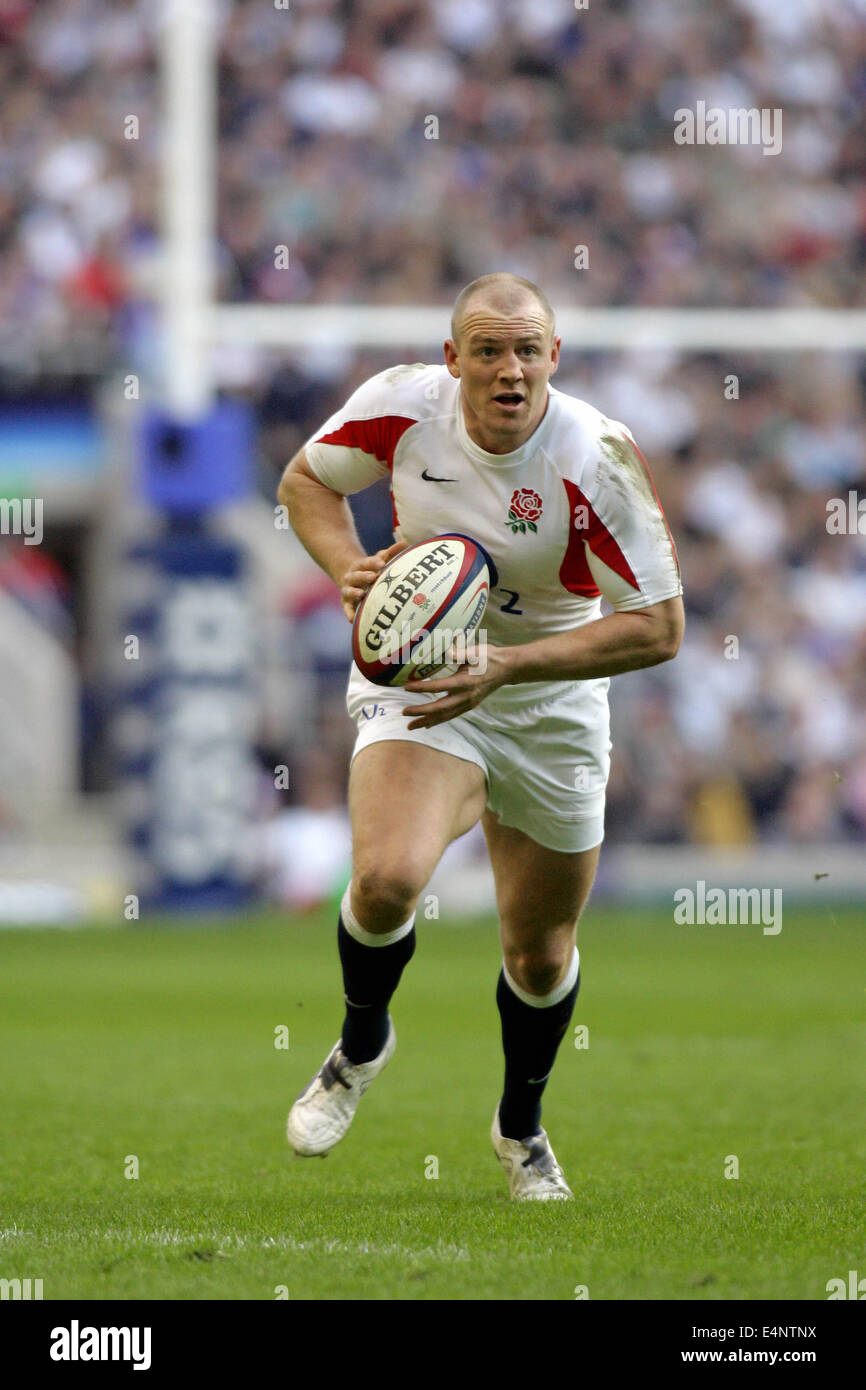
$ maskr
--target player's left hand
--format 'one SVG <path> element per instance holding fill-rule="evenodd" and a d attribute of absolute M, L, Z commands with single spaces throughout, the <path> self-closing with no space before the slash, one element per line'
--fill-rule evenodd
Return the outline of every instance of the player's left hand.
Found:
<path fill-rule="evenodd" d="M 423 704 L 412 704 L 401 712 L 409 720 L 408 729 L 428 728 L 447 721 L 476 707 L 490 694 L 508 681 L 509 673 L 507 658 L 508 649 L 485 645 L 481 652 L 473 653 L 472 659 L 463 662 L 454 674 L 422 680 L 409 680 L 403 688 L 409 692 L 443 694 L 444 698 Z"/>

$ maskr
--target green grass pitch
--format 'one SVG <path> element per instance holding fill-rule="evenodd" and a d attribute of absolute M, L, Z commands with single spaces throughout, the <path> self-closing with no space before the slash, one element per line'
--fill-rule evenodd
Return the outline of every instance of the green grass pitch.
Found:
<path fill-rule="evenodd" d="M 826 1299 L 826 1281 L 863 1267 L 863 1011 L 866 989 L 860 913 L 844 908 L 787 911 L 778 937 L 749 926 L 675 926 L 670 913 L 590 905 L 580 929 L 583 981 L 574 1022 L 588 1029 L 586 1049 L 566 1037 L 546 1097 L 544 1121 L 577 1198 L 574 1204 L 512 1205 L 487 1135 L 502 1075 L 494 989 L 500 961 L 495 926 L 420 922 L 419 945 L 394 1004 L 398 1053 L 363 1101 L 350 1135 L 327 1159 L 294 1159 L 283 1138 L 287 1105 L 320 1063 L 339 1032 L 340 994 L 334 927 L 328 915 L 294 922 L 271 914 L 242 924 L 0 932 L 3 1122 L 0 1137 L 0 1278 L 42 1278 L 45 1299 L 274 1299 L 283 1289 L 290 1299 L 573 1299 L 582 1286 L 591 1300 Z M 280 1027 L 289 1029 L 289 1049 L 275 1047 Z"/>

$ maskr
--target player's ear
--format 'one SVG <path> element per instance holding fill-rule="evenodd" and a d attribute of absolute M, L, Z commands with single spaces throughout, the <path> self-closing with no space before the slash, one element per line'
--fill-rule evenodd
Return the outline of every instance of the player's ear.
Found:
<path fill-rule="evenodd" d="M 444 355 L 445 363 L 451 375 L 456 378 L 460 378 L 459 359 L 459 355 L 456 343 L 451 339 L 447 339 L 444 344 Z"/>
<path fill-rule="evenodd" d="M 558 368 L 560 358 L 561 342 L 561 337 L 554 337 L 551 352 L 551 368 L 550 375 L 554 375 Z"/>

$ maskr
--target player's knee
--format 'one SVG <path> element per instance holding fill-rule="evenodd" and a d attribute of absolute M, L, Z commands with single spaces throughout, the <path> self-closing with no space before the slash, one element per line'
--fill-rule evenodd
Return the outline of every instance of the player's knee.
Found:
<path fill-rule="evenodd" d="M 392 868 L 386 865 L 377 865 L 355 870 L 352 896 L 363 924 L 371 931 L 391 931 L 406 921 L 414 910 L 424 884 L 408 865 Z"/>
<path fill-rule="evenodd" d="M 542 997 L 553 992 L 561 981 L 572 957 L 573 945 L 566 947 L 555 941 L 548 944 L 527 948 L 506 949 L 504 956 L 505 965 L 511 979 L 522 989 L 534 995 Z"/>

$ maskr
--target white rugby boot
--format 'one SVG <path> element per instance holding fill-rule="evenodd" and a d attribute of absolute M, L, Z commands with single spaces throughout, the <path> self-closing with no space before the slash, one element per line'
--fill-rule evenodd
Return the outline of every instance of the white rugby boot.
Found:
<path fill-rule="evenodd" d="M 301 1156 L 324 1156 L 342 1139 L 350 1127 L 362 1095 L 391 1058 L 396 1047 L 396 1035 L 393 1024 L 389 1017 L 389 1034 L 381 1053 L 369 1062 L 353 1065 L 341 1051 L 341 1039 L 337 1042 L 318 1072 L 296 1099 L 289 1113 L 287 1123 L 287 1139 L 295 1153 Z"/>
<path fill-rule="evenodd" d="M 573 1194 L 554 1155 L 546 1132 L 542 1129 L 540 1133 L 521 1142 L 502 1136 L 499 1121 L 499 1107 L 497 1106 L 491 1131 L 491 1137 L 495 1151 L 508 1177 L 511 1200 L 519 1201 L 573 1200 Z"/>

